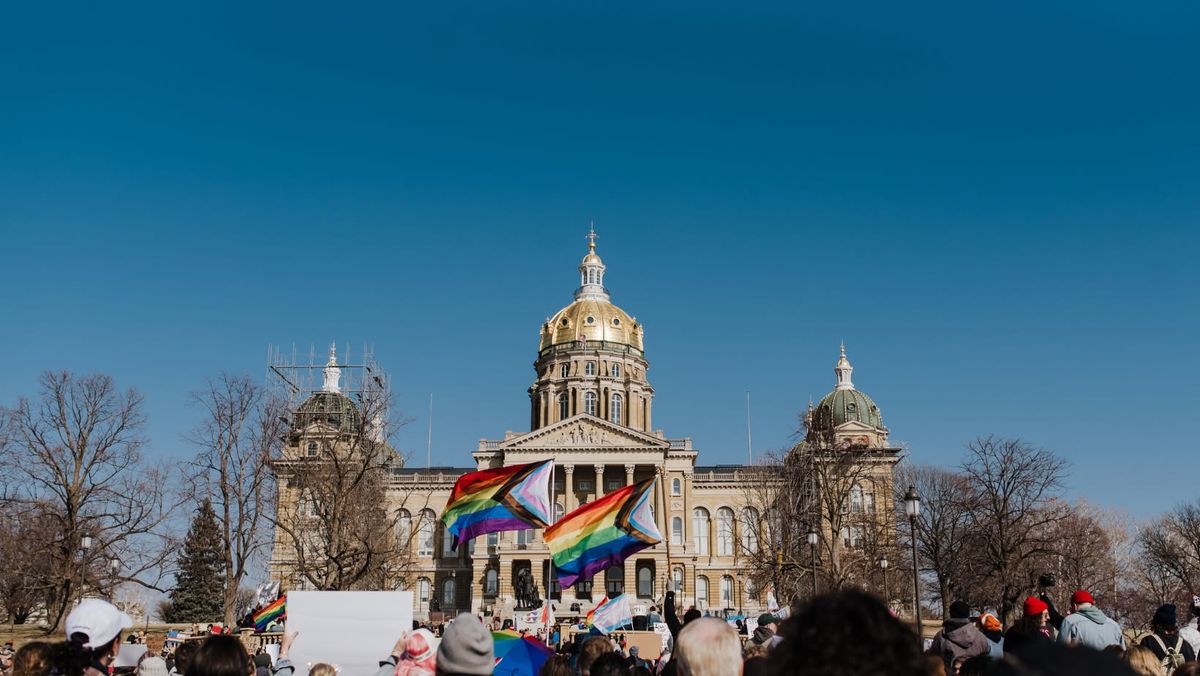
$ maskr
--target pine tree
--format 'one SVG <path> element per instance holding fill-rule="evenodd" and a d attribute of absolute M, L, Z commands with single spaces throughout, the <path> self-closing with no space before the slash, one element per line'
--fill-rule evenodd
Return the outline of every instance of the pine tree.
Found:
<path fill-rule="evenodd" d="M 185 540 L 183 549 L 178 558 L 178 571 L 176 575 L 176 584 L 169 594 L 170 610 L 166 621 L 173 623 L 196 623 L 219 622 L 223 616 L 223 607 L 225 582 L 218 525 L 210 500 L 205 499 L 198 509 Z"/>

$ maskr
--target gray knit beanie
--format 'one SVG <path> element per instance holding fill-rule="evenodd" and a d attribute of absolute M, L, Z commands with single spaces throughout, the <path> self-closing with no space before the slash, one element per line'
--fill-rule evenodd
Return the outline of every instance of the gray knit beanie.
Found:
<path fill-rule="evenodd" d="M 437 652 L 437 674 L 442 675 L 486 676 L 492 674 L 495 666 L 493 641 L 491 634 L 474 615 L 465 614 L 459 616 L 446 628 Z"/>

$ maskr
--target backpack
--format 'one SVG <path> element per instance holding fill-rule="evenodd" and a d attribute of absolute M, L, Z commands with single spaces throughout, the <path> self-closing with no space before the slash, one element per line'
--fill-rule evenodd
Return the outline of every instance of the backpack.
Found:
<path fill-rule="evenodd" d="M 1185 658 L 1182 652 L 1182 645 L 1183 641 L 1182 637 L 1177 637 L 1175 645 L 1169 648 L 1157 634 L 1150 634 L 1162 649 L 1164 653 L 1161 663 L 1165 676 L 1171 676 L 1175 670 L 1184 664 Z"/>

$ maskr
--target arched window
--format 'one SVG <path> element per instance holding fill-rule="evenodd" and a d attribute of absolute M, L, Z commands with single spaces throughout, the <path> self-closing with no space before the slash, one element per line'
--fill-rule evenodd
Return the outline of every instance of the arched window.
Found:
<path fill-rule="evenodd" d="M 758 552 L 758 546 L 759 542 L 758 538 L 759 518 L 758 512 L 752 507 L 745 507 L 742 511 L 741 538 L 742 548 L 748 553 L 753 554 Z"/>
<path fill-rule="evenodd" d="M 671 545 L 683 545 L 683 540 L 684 526 L 682 517 L 674 516 L 671 520 Z"/>
<path fill-rule="evenodd" d="M 605 572 L 606 588 L 607 593 L 610 598 L 620 595 L 624 592 L 624 567 L 622 565 L 608 568 Z"/>
<path fill-rule="evenodd" d="M 856 483 L 851 489 L 850 494 L 850 512 L 856 514 L 862 513 L 864 508 L 864 492 L 861 485 Z"/>
<path fill-rule="evenodd" d="M 639 564 L 637 571 L 637 595 L 642 598 L 653 598 L 653 569 L 650 565 Z"/>
<path fill-rule="evenodd" d="M 684 571 L 682 567 L 675 567 L 672 572 L 672 580 L 673 590 L 680 594 L 684 589 Z"/>
<path fill-rule="evenodd" d="M 595 416 L 597 412 L 597 397 L 596 393 L 590 391 L 585 393 L 584 401 L 585 405 L 584 409 L 586 414 Z"/>
<path fill-rule="evenodd" d="M 418 579 L 417 589 L 418 587 L 418 599 L 420 603 L 425 604 L 429 603 L 430 597 L 431 585 L 429 579 L 423 577 Z"/>
<path fill-rule="evenodd" d="M 614 394 L 611 396 L 610 415 L 610 421 L 622 425 L 622 407 L 623 399 L 620 394 Z"/>
<path fill-rule="evenodd" d="M 592 361 L 588 361 L 585 365 L 585 375 L 590 376 L 594 376 L 596 373 L 596 362 Z"/>
<path fill-rule="evenodd" d="M 570 371 L 570 363 L 564 363 L 560 365 L 560 376 L 563 378 L 569 377 Z"/>
<path fill-rule="evenodd" d="M 709 579 L 705 576 L 701 575 L 696 578 L 696 586 L 697 606 L 702 609 L 708 607 L 709 595 Z"/>
<path fill-rule="evenodd" d="M 452 558 L 456 555 L 454 548 L 454 537 L 443 523 L 441 529 L 441 533 L 443 546 L 442 551 L 442 558 Z"/>
<path fill-rule="evenodd" d="M 613 363 L 611 367 L 611 374 L 612 378 L 621 378 L 621 365 Z"/>
<path fill-rule="evenodd" d="M 558 405 L 559 419 L 565 419 L 569 417 L 569 394 L 564 392 L 558 396 Z"/>
<path fill-rule="evenodd" d="M 419 519 L 418 544 L 418 556 L 422 556 L 429 557 L 433 555 L 435 524 L 437 521 L 436 515 L 430 510 L 426 509 L 421 512 Z"/>
<path fill-rule="evenodd" d="M 484 589 L 484 594 L 487 596 L 496 596 L 498 592 L 498 571 L 494 568 L 488 568 L 485 574 Z"/>
<path fill-rule="evenodd" d="M 456 607 L 455 596 L 455 580 L 452 578 L 448 578 L 443 582 L 442 609 L 452 609 Z"/>
<path fill-rule="evenodd" d="M 727 575 L 721 577 L 720 586 L 720 601 L 722 606 L 727 608 L 735 606 L 733 599 L 733 578 Z"/>
<path fill-rule="evenodd" d="M 671 482 L 671 496 L 680 496 L 682 493 L 682 483 L 680 478 L 673 478 Z"/>
<path fill-rule="evenodd" d="M 734 530 L 734 514 L 732 510 L 727 507 L 721 507 L 717 513 L 717 556 L 729 556 L 733 555 Z"/>
<path fill-rule="evenodd" d="M 700 555 L 707 555 L 709 551 L 709 512 L 702 507 L 698 507 L 693 510 L 693 533 L 695 552 Z"/>
<path fill-rule="evenodd" d="M 396 526 L 396 549 L 399 551 L 407 551 L 411 548 L 412 526 L 412 517 L 409 511 L 405 509 L 401 509 L 398 516 Z"/>

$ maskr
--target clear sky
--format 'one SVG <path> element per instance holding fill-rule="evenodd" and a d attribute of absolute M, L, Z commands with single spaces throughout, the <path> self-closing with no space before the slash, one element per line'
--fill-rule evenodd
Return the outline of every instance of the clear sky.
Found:
<path fill-rule="evenodd" d="M 434 463 L 466 465 L 478 439 L 526 427 L 539 322 L 570 301 L 588 222 L 595 219 L 614 301 L 645 323 L 657 427 L 695 440 L 703 463 L 741 462 L 746 456 L 744 393 L 752 391 L 755 452 L 785 446 L 803 407 L 833 388 L 838 341 L 845 340 L 858 386 L 876 399 L 893 434 L 921 462 L 956 464 L 966 440 L 986 432 L 1023 437 L 1072 461 L 1071 493 L 1145 517 L 1196 494 L 1200 306 L 1196 262 L 1200 209 L 1200 4 L 1171 2 L 931 3 L 16 3 L 0 17 L 0 271 L 3 284 L 0 402 L 31 392 L 42 369 L 108 372 L 146 395 L 152 456 L 167 462 L 192 452 L 182 437 L 198 418 L 186 395 L 221 370 L 262 375 L 267 345 L 373 344 L 413 422 L 397 436 L 402 449 L 424 463 L 427 396 L 435 392 Z"/>

